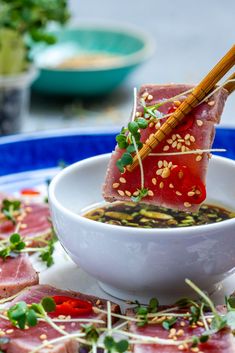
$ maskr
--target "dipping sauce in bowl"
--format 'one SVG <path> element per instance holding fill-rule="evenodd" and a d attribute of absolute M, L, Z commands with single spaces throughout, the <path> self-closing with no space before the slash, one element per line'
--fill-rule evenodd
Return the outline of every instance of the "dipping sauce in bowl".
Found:
<path fill-rule="evenodd" d="M 105 205 L 91 210 L 83 215 L 84 217 L 99 222 L 115 225 L 142 228 L 166 228 L 185 227 L 209 224 L 226 220 L 231 218 L 235 218 L 235 213 L 224 208 L 213 205 L 205 204 L 202 205 L 198 212 L 190 213 L 157 206 L 138 203 L 124 202 L 116 202 L 116 203 Z"/>

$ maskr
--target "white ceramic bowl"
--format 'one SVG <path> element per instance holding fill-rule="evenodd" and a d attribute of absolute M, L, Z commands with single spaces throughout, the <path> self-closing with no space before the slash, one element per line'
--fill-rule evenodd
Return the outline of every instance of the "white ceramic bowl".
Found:
<path fill-rule="evenodd" d="M 53 222 L 61 243 L 74 262 L 99 281 L 100 286 L 107 292 L 114 296 L 124 299 L 138 299 L 146 302 L 150 297 L 157 296 L 166 302 L 188 294 L 188 289 L 184 282 L 185 278 L 189 278 L 197 283 L 201 288 L 210 292 L 214 289 L 214 286 L 235 270 L 235 218 L 225 221 L 208 225 L 166 229 L 139 229 L 99 223 L 85 218 L 81 216 L 84 210 L 92 205 L 102 202 L 102 187 L 108 162 L 110 155 L 101 155 L 78 162 L 61 171 L 51 182 L 49 190 L 49 198 Z M 208 201 L 223 205 L 235 210 L 235 189 L 234 185 L 235 169 L 235 162 L 229 159 L 214 156 L 210 162 L 207 181 L 208 193 Z"/>

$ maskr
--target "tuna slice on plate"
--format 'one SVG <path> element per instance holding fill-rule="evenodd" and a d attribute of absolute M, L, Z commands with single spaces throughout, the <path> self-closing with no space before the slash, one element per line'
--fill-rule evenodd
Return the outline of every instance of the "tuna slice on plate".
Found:
<path fill-rule="evenodd" d="M 131 173 L 124 166 L 117 168 L 117 163 L 125 152 L 131 153 L 132 157 L 135 153 L 132 140 L 124 140 L 129 131 L 123 130 L 119 139 L 119 144 L 113 153 L 108 168 L 103 193 L 105 200 L 110 202 L 117 201 L 130 201 L 134 196 L 138 201 L 188 211 L 195 211 L 206 198 L 206 189 L 205 185 L 207 168 L 210 157 L 210 150 L 214 139 L 215 127 L 219 122 L 228 93 L 225 89 L 221 88 L 209 98 L 207 102 L 202 103 L 196 107 L 186 116 L 181 124 L 163 141 L 152 151 L 153 155 L 149 155 L 142 163 L 143 169 L 143 175 L 141 179 L 141 170 L 138 165 Z M 140 142 L 144 143 L 152 134 L 156 132 L 167 118 L 163 116 L 172 113 L 186 97 L 187 93 L 193 86 L 181 84 L 170 84 L 166 85 L 143 85 L 138 93 L 135 120 L 139 124 Z M 195 153 L 189 151 L 201 150 Z"/>
<path fill-rule="evenodd" d="M 27 244 L 30 246 L 40 246 L 41 242 L 38 238 L 42 236 L 48 240 L 52 235 L 52 230 L 50 220 L 49 222 L 50 213 L 48 204 L 44 203 L 36 202 L 31 202 L 26 204 L 24 201 L 21 201 L 20 209 L 15 212 L 15 219 L 16 223 L 20 223 L 19 233 L 20 233 L 22 237 L 27 237 Z M 16 225 L 11 221 L 6 218 L 2 212 L 0 214 L 0 240 L 4 239 L 8 237 L 12 234 L 15 230 Z M 13 199 L 10 197 L 5 195 L 3 199 Z M 3 201 L 0 194 L 0 208 L 2 208 L 1 201 Z"/>
<path fill-rule="evenodd" d="M 4 260 L 0 257 L 0 298 L 4 297 L 8 297 L 17 293 L 26 287 L 38 284 L 38 275 L 34 269 L 29 259 L 28 255 L 22 254 L 14 258 L 10 257 Z"/>
<path fill-rule="evenodd" d="M 7 353 L 29 353 L 44 343 L 45 346 L 36 351 L 39 353 L 78 353 L 79 344 L 76 340 L 69 337 L 57 343 L 50 343 L 50 341 L 62 336 L 61 334 L 45 322 L 40 322 L 35 326 L 28 329 L 19 329 L 15 327 L 8 321 L 1 318 L 0 321 L 0 332 L 4 332 L 4 334 L 0 336 L 5 338 L 7 342 L 0 342 L 0 349 Z M 38 285 L 27 289 L 10 303 L 8 303 L 8 308 L 19 302 L 23 301 L 28 304 L 35 303 L 39 303 L 42 298 L 47 297 L 64 296 L 68 297 L 72 300 L 77 299 L 91 303 L 91 307 L 97 307 L 101 309 L 106 309 L 107 303 L 106 301 L 95 297 L 75 292 L 62 290 L 46 285 Z M 61 330 L 62 329 L 69 333 L 75 332 L 80 330 L 82 322 L 70 321 L 71 317 L 69 322 L 63 322 L 59 323 Z M 72 319 L 98 319 L 106 321 L 106 315 L 102 314 L 96 314 L 92 308 L 90 314 L 76 316 Z M 118 313 L 120 312 L 119 306 L 115 304 L 111 304 L 111 311 Z M 90 322 L 83 322 L 87 324 Z"/>
<path fill-rule="evenodd" d="M 149 323 L 140 328 L 135 323 L 131 322 L 129 326 L 129 331 L 135 335 L 140 335 L 146 338 L 155 338 L 166 340 L 173 342 L 172 344 L 166 342 L 150 344 L 142 344 L 138 343 L 133 345 L 133 353 L 177 353 L 181 352 L 188 353 L 235 353 L 235 340 L 230 329 L 227 328 L 223 329 L 209 337 L 208 341 L 202 343 L 198 343 L 194 348 L 189 338 L 196 337 L 200 337 L 206 330 L 201 320 L 194 324 L 189 324 L 188 320 L 182 317 L 177 318 L 176 322 L 171 328 L 167 329 L 163 328 L 162 321 L 166 320 L 166 316 L 158 318 L 159 323 Z M 135 316 L 134 312 L 128 309 L 127 314 L 129 316 Z M 170 318 L 170 313 L 168 312 L 168 318 Z M 189 339 L 189 342 L 184 342 Z"/>

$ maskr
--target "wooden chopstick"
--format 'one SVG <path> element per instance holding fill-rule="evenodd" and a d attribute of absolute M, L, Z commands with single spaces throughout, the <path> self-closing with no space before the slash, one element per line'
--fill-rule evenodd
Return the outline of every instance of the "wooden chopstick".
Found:
<path fill-rule="evenodd" d="M 230 94 L 235 90 L 235 71 L 233 74 L 229 76 L 227 80 L 226 80 L 224 85 L 223 88 L 225 88 L 228 92 Z M 234 80 L 233 82 L 228 82 L 226 81 L 231 81 L 229 80 Z"/>
<path fill-rule="evenodd" d="M 234 66 L 235 62 L 235 44 L 226 54 L 214 67 L 193 90 L 189 96 L 185 99 L 175 111 L 159 129 L 146 140 L 143 146 L 139 151 L 140 160 L 144 160 L 160 142 L 168 136 L 173 130 L 192 109 L 202 101 L 224 75 Z M 139 162 L 137 154 L 133 157 L 133 162 L 131 165 L 127 166 L 127 170 L 130 172 L 134 170 L 138 166 Z M 228 82 L 228 90 L 232 89 L 233 90 L 232 86 Z"/>

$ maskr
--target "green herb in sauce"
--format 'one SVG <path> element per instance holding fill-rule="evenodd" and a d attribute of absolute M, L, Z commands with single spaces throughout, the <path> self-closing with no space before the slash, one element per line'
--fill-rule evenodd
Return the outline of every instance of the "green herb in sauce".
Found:
<path fill-rule="evenodd" d="M 202 205 L 198 212 L 194 213 L 186 213 L 182 211 L 174 210 L 162 207 L 144 204 L 127 202 L 119 202 L 107 205 L 92 210 L 83 215 L 85 217 L 103 223 L 124 226 L 143 228 L 166 228 L 185 227 L 209 224 L 223 221 L 231 218 L 235 218 L 235 213 L 217 206 L 205 204 Z"/>

